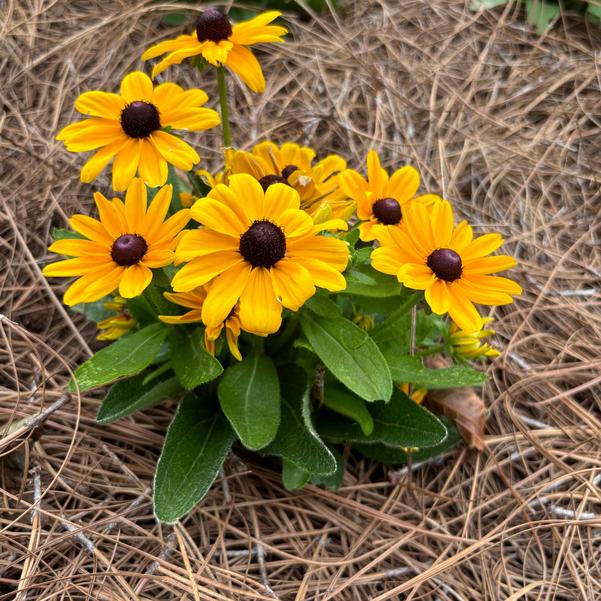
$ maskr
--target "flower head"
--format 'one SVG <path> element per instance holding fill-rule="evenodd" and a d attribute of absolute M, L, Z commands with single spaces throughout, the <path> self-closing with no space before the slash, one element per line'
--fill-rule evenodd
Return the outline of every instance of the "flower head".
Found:
<path fill-rule="evenodd" d="M 411 201 L 427 205 L 441 200 L 437 195 L 428 194 L 416 197 L 415 195 L 419 187 L 420 177 L 418 171 L 410 166 L 405 166 L 395 171 L 391 177 L 381 166 L 378 155 L 374 150 L 370 150 L 367 157 L 367 180 L 355 170 L 347 169 L 338 174 L 338 183 L 345 194 L 357 202 L 357 215 L 362 222 L 360 226 L 360 238 L 365 241 L 371 241 L 375 239 L 375 233 L 372 229 L 376 226 L 398 226 L 402 220 L 402 207 Z"/>
<path fill-rule="evenodd" d="M 125 299 L 118 295 L 114 295 L 112 300 L 104 303 L 104 308 L 115 313 L 98 322 L 97 325 L 99 332 L 96 339 L 100 341 L 110 341 L 115 340 L 131 330 L 135 326 L 137 322 L 128 312 Z"/>
<path fill-rule="evenodd" d="M 147 191 L 142 181 L 136 177 L 128 187 L 124 204 L 118 197 L 110 201 L 97 191 L 94 196 L 101 220 L 84 215 L 74 215 L 70 220 L 71 227 L 87 239 L 64 239 L 56 241 L 49 247 L 50 251 L 75 258 L 59 261 L 46 266 L 42 272 L 49 277 L 79 277 L 64 294 L 64 303 L 68 305 L 96 301 L 118 289 L 121 296 L 127 298 L 139 296 L 152 280 L 152 268 L 163 267 L 173 262 L 176 237 L 189 220 L 189 210 L 181 210 L 165 220 L 170 204 L 172 192 L 171 185 L 164 186 L 157 193 L 151 204 L 147 207 Z"/>
<path fill-rule="evenodd" d="M 410 203 L 404 210 L 404 228 L 382 228 L 377 230 L 377 239 L 381 245 L 372 254 L 372 264 L 377 270 L 393 275 L 408 288 L 425 291 L 425 298 L 434 313 L 441 315 L 447 312 L 460 328 L 466 330 L 478 330 L 482 328 L 482 320 L 473 303 L 488 305 L 500 305 L 512 303 L 512 295 L 522 294 L 520 286 L 507 278 L 489 275 L 516 266 L 516 260 L 508 256 L 486 256 L 504 244 L 500 234 L 492 233 L 473 239 L 471 227 L 464 221 L 454 228 L 452 207 L 447 201 L 441 201 L 429 207 L 416 203 Z"/>
<path fill-rule="evenodd" d="M 167 56 L 154 66 L 152 73 L 153 78 L 171 65 L 180 63 L 187 58 L 199 56 L 215 67 L 226 66 L 237 75 L 253 92 L 264 92 L 265 82 L 260 64 L 248 47 L 260 43 L 273 43 L 282 42 L 282 38 L 287 32 L 286 28 L 270 24 L 282 14 L 277 11 L 266 12 L 248 21 L 232 25 L 227 16 L 214 8 L 208 8 L 203 11 L 198 19 L 195 32 L 162 42 L 149 48 L 142 56 L 142 60 L 148 60 L 167 53 Z"/>
<path fill-rule="evenodd" d="M 268 140 L 257 145 L 248 152 L 240 150 L 233 152 L 228 159 L 228 166 L 231 173 L 247 173 L 256 178 L 265 190 L 274 183 L 284 183 L 294 188 L 299 194 L 301 202 L 301 209 L 306 210 L 318 222 L 332 218 L 349 219 L 356 205 L 339 187 L 336 175 L 346 168 L 346 162 L 342 157 L 332 154 L 314 164 L 316 154 L 313 149 L 289 142 L 279 146 Z"/>
<path fill-rule="evenodd" d="M 417 388 L 414 386 L 411 387 L 411 394 L 409 394 L 410 390 L 410 385 L 407 383 L 403 383 L 398 386 L 401 391 L 417 404 L 421 404 L 424 400 L 429 390 L 421 388 Z"/>
<path fill-rule="evenodd" d="M 484 338 L 495 334 L 495 330 L 485 327 L 495 319 L 488 317 L 482 318 L 483 326 L 481 329 L 473 330 L 461 330 L 454 322 L 450 329 L 450 341 L 455 352 L 459 355 L 468 359 L 474 359 L 482 357 L 496 357 L 500 355 L 500 352 L 488 343 L 483 341 Z"/>
<path fill-rule="evenodd" d="M 196 323 L 202 321 L 202 306 L 207 296 L 209 285 L 204 285 L 188 292 L 170 293 L 165 291 L 164 296 L 171 302 L 189 309 L 185 314 L 177 316 L 162 315 L 158 318 L 165 323 L 174 324 Z M 226 332 L 226 340 L 231 354 L 238 360 L 242 359 L 238 346 L 238 340 L 241 330 L 238 305 L 236 305 L 225 319 L 214 327 L 206 327 L 204 334 L 204 346 L 214 356 L 216 343 L 224 328 Z"/>
<path fill-rule="evenodd" d="M 67 126 L 58 133 L 57 139 L 64 142 L 67 150 L 74 152 L 97 150 L 81 169 L 81 182 L 92 182 L 113 158 L 112 177 L 112 188 L 117 191 L 124 191 L 136 173 L 151 187 L 163 185 L 168 177 L 168 163 L 188 171 L 201 160 L 195 150 L 181 139 L 164 129 L 168 128 L 194 131 L 210 129 L 221 122 L 216 111 L 201 107 L 207 100 L 207 94 L 201 89 L 184 90 L 176 84 L 166 83 L 154 87 L 150 78 L 141 72 L 132 72 L 122 80 L 120 94 L 92 91 L 81 94 L 76 101 L 75 108 L 89 118 Z"/>
<path fill-rule="evenodd" d="M 205 227 L 184 232 L 176 251 L 176 262 L 190 261 L 173 277 L 172 286 L 176 292 L 185 292 L 211 282 L 201 313 L 203 321 L 207 327 L 215 327 L 224 321 L 239 300 L 239 314 L 242 328 L 250 333 L 270 334 L 280 328 L 282 307 L 297 311 L 315 293 L 317 285 L 332 291 L 344 290 L 346 283 L 341 273 L 348 263 L 348 246 L 339 239 L 319 235 L 322 231 L 330 229 L 346 229 L 346 222 L 334 220 L 316 226 L 308 213 L 299 209 L 301 199 L 294 189 L 284 184 L 275 184 L 264 191 L 256 179 L 246 173 L 229 176 L 229 185 L 219 184 L 204 198 L 198 200 L 190 210 L 191 216 Z"/>

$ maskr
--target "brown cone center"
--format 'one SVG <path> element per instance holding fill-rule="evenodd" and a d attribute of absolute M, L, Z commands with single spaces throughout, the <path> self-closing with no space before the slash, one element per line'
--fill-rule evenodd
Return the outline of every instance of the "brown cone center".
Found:
<path fill-rule="evenodd" d="M 119 266 L 129 266 L 137 264 L 144 256 L 148 250 L 148 246 L 145 240 L 142 236 L 135 234 L 125 234 L 118 237 L 113 244 L 111 251 L 111 257 Z"/>
<path fill-rule="evenodd" d="M 197 21 L 196 28 L 197 37 L 200 42 L 209 41 L 217 42 L 228 39 L 232 34 L 232 26 L 227 16 L 215 8 L 211 7 L 203 11 Z"/>
<path fill-rule="evenodd" d="M 462 261 L 460 255 L 451 249 L 444 248 L 436 250 L 430 254 L 427 260 L 427 265 L 434 273 L 438 278 L 450 282 L 454 281 L 460 278 L 462 274 Z"/>
<path fill-rule="evenodd" d="M 120 119 L 121 126 L 126 135 L 132 138 L 143 138 L 147 137 L 153 132 L 161 128 L 159 112 L 155 105 L 142 101 L 135 101 L 127 105 L 122 111 Z"/>
<path fill-rule="evenodd" d="M 271 268 L 286 255 L 286 240 L 284 232 L 278 226 L 267 220 L 261 220 L 254 222 L 246 232 L 241 236 L 239 250 L 244 259 L 254 267 L 260 267 Z"/>
<path fill-rule="evenodd" d="M 387 196 L 386 198 L 380 199 L 375 202 L 372 207 L 373 214 L 380 223 L 386 225 L 396 225 L 401 221 L 402 215 L 401 208 L 397 200 Z"/>

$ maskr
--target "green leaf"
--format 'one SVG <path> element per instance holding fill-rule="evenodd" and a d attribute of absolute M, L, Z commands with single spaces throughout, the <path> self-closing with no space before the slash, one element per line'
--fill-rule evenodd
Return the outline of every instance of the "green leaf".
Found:
<path fill-rule="evenodd" d="M 324 317 L 336 318 L 341 316 L 341 311 L 338 305 L 333 300 L 322 294 L 317 294 L 309 299 L 305 304 L 307 308 L 317 315 Z"/>
<path fill-rule="evenodd" d="M 114 314 L 114 312 L 109 310 L 104 307 L 104 303 L 111 301 L 111 297 L 107 296 L 95 302 L 87 303 L 80 303 L 73 306 L 70 308 L 73 310 L 84 315 L 87 319 L 96 323 Z"/>
<path fill-rule="evenodd" d="M 304 311 L 301 318 L 301 329 L 315 352 L 331 372 L 348 388 L 367 401 L 389 400 L 392 390 L 392 384 L 390 371 L 382 354 L 375 343 L 366 332 L 344 318 L 332 318 L 320 316 Z"/>
<path fill-rule="evenodd" d="M 162 21 L 164 25 L 171 26 L 178 26 L 183 25 L 186 20 L 186 16 L 184 13 L 174 12 L 170 12 L 172 13 L 167 13 L 162 17 Z"/>
<path fill-rule="evenodd" d="M 133 316 L 136 321 L 142 325 L 152 324 L 157 322 L 157 316 L 147 298 L 142 295 L 127 300 L 127 311 Z"/>
<path fill-rule="evenodd" d="M 334 473 L 337 466 L 334 456 L 316 432 L 312 422 L 307 375 L 303 369 L 295 365 L 288 365 L 281 375 L 281 381 L 287 383 L 282 393 L 282 419 L 276 436 L 273 442 L 264 449 L 265 454 L 275 455 L 290 462 L 302 470 L 311 474 L 322 475 L 329 475 Z"/>
<path fill-rule="evenodd" d="M 84 237 L 78 233 L 74 231 L 63 228 L 53 228 L 51 234 L 52 238 L 54 241 L 66 239 L 84 239 Z"/>
<path fill-rule="evenodd" d="M 447 368 L 433 369 L 428 368 L 423 365 L 421 358 L 413 356 L 400 355 L 387 355 L 388 360 L 393 380 L 398 382 L 415 384 L 418 388 L 435 389 L 448 389 L 483 385 L 487 378 L 486 374 L 476 370 L 466 365 L 456 365 Z"/>
<path fill-rule="evenodd" d="M 370 410 L 374 424 L 373 432 L 368 436 L 364 435 L 359 426 L 354 422 L 343 420 L 336 416 L 321 414 L 318 424 L 318 431 L 326 438 L 336 443 L 352 442 L 381 443 L 396 447 L 414 447 L 418 448 L 434 446 L 441 443 L 447 435 L 446 429 L 439 419 L 423 407 L 415 403 L 396 388 L 389 403 L 378 402 L 371 405 Z"/>
<path fill-rule="evenodd" d="M 405 450 L 401 448 L 396 448 L 379 443 L 356 443 L 352 447 L 367 457 L 386 464 L 399 464 L 406 463 L 409 458 L 409 453 Z M 413 462 L 423 461 L 441 454 L 450 450 L 460 443 L 462 439 L 455 426 L 451 421 L 444 417 L 440 417 L 447 430 L 447 436 L 440 444 L 430 447 L 426 447 L 411 451 L 411 458 Z"/>
<path fill-rule="evenodd" d="M 133 413 L 156 405 L 167 399 L 174 398 L 183 390 L 176 376 L 157 381 L 153 380 L 145 384 L 146 374 L 139 375 L 116 383 L 110 389 L 97 412 L 96 421 L 102 423 L 108 423 Z"/>
<path fill-rule="evenodd" d="M 247 448 L 255 450 L 263 448 L 275 438 L 280 422 L 280 386 L 277 372 L 271 359 L 265 355 L 254 353 L 246 356 L 244 360 L 227 369 L 219 383 L 218 394 L 221 407 L 242 443 Z"/>
<path fill-rule="evenodd" d="M 371 336 L 386 358 L 389 351 L 394 354 L 403 353 L 408 353 L 411 334 L 411 308 L 421 299 L 421 294 L 417 293 L 411 295 L 404 299 L 390 316 L 380 323 L 369 332 Z"/>
<path fill-rule="evenodd" d="M 590 18 L 598 24 L 601 20 L 601 4 L 593 4 L 592 2 L 588 2 L 587 13 Z"/>
<path fill-rule="evenodd" d="M 347 284 L 346 289 L 340 292 L 343 294 L 354 294 L 371 297 L 385 297 L 396 296 L 400 294 L 401 284 L 392 276 L 377 271 L 370 265 L 360 265 L 349 269 L 344 274 Z"/>
<path fill-rule="evenodd" d="M 360 232 L 359 227 L 355 227 L 349 231 L 343 236 L 343 240 L 347 242 L 352 249 L 355 246 L 359 239 Z"/>
<path fill-rule="evenodd" d="M 334 447 L 328 444 L 328 447 L 334 456 L 337 464 L 336 471 L 332 474 L 327 476 L 315 475 L 310 475 L 310 482 L 317 485 L 321 485 L 329 489 L 335 490 L 341 487 L 343 480 L 345 463 L 342 454 Z"/>
<path fill-rule="evenodd" d="M 308 481 L 310 476 L 309 473 L 299 468 L 294 464 L 284 459 L 282 461 L 282 482 L 286 490 L 291 491 L 303 488 Z"/>
<path fill-rule="evenodd" d="M 368 410 L 364 401 L 350 392 L 342 388 L 334 386 L 326 386 L 324 393 L 324 406 L 329 409 L 353 420 L 359 424 L 364 434 L 368 435 L 372 433 L 374 426 L 372 417 Z"/>
<path fill-rule="evenodd" d="M 527 18 L 529 24 L 535 25 L 539 34 L 542 34 L 548 28 L 551 23 L 560 13 L 560 5 L 548 3 L 543 0 L 526 0 Z"/>
<path fill-rule="evenodd" d="M 137 374 L 147 367 L 158 353 L 167 335 L 167 330 L 162 323 L 154 323 L 136 332 L 122 337 L 112 344 L 99 351 L 75 371 L 75 379 L 69 383 L 69 390 L 76 391 L 75 380 L 81 392 L 111 383 L 118 379 Z"/>
<path fill-rule="evenodd" d="M 200 385 L 213 380 L 222 374 L 223 368 L 218 360 L 213 357 L 204 347 L 203 340 L 202 328 L 198 326 L 190 328 L 178 326 L 169 327 L 168 341 L 171 354 L 171 363 L 176 374 L 181 383 L 187 390 L 191 390 Z"/>
<path fill-rule="evenodd" d="M 207 398 L 201 399 L 192 394 L 188 394 L 183 399 L 174 418 L 167 431 L 162 451 L 158 461 L 154 485 L 154 511 L 158 520 L 167 523 L 173 523 L 188 512 L 205 496 L 230 450 L 235 436 L 227 420 L 219 410 L 218 406 Z"/>
<path fill-rule="evenodd" d="M 508 0 L 473 0 L 470 6 L 470 11 L 476 11 L 481 8 L 488 9 L 494 8 L 494 7 L 506 4 Z"/>

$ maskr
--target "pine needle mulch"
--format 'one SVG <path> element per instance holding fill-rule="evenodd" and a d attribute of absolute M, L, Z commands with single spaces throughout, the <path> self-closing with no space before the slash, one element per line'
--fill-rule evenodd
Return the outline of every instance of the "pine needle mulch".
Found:
<path fill-rule="evenodd" d="M 101 393 L 67 397 L 64 389 L 72 370 L 96 348 L 93 325 L 61 306 L 62 289 L 41 277 L 51 227 L 64 227 L 71 213 L 91 210 L 91 187 L 76 180 L 83 157 L 69 154 L 53 138 L 58 128 L 73 118 L 73 99 L 84 89 L 113 89 L 125 72 L 140 67 L 139 56 L 148 44 L 177 32 L 161 25 L 160 16 L 177 5 L 143 2 L 5 0 L 0 14 L 0 101 L 0 239 L 2 247 L 0 310 L 0 408 L 4 430 L 0 443 L 0 599 L 295 600 L 594 600 L 601 589 L 601 292 L 600 228 L 601 130 L 599 30 L 568 16 L 541 38 L 527 28 L 516 2 L 489 12 L 471 13 L 462 2 L 446 0 L 363 0 L 311 23 L 293 23 L 294 40 L 261 53 L 268 82 L 267 93 L 257 97 L 232 81 L 234 139 L 247 146 L 265 138 L 292 139 L 318 147 L 320 155 L 339 150 L 358 168 L 370 146 L 382 151 L 387 166 L 409 161 L 420 169 L 427 189 L 445 194 L 476 225 L 506 235 L 508 252 L 520 258 L 516 274 L 526 292 L 514 305 L 494 310 L 502 355 L 489 369 L 491 380 L 483 392 L 489 411 L 484 453 L 459 448 L 437 461 L 391 469 L 350 455 L 342 489 L 334 492 L 311 486 L 296 494 L 281 487 L 276 467 L 250 455 L 232 454 L 208 498 L 176 527 L 162 527 L 153 520 L 151 500 L 152 473 L 174 405 L 170 403 L 101 428 L 93 422 Z M 194 138 L 207 164 L 217 168 L 219 139 L 212 133 Z M 186 67 L 167 74 L 185 85 L 199 85 L 198 75 Z M 216 101 L 215 84 L 208 75 L 200 83 Z M 95 184 L 110 194 L 110 181 L 105 174 Z"/>

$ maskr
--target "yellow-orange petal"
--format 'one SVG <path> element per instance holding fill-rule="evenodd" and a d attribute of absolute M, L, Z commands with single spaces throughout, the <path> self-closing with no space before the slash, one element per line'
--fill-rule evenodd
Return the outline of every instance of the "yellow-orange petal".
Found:
<path fill-rule="evenodd" d="M 226 65 L 230 69 L 253 91 L 257 93 L 262 93 L 265 89 L 265 82 L 262 70 L 258 61 L 252 52 L 246 47 L 239 45 L 234 45 L 227 55 Z"/>
<path fill-rule="evenodd" d="M 277 300 L 270 275 L 268 269 L 260 267 L 252 270 L 240 298 L 240 311 L 239 315 L 242 328 L 250 332 L 261 332 L 267 334 L 276 332 L 280 328 L 282 306 Z"/>
<path fill-rule="evenodd" d="M 242 294 L 250 275 L 251 269 L 250 265 L 244 262 L 240 261 L 221 273 L 210 286 L 205 300 L 202 307 L 202 318 L 204 323 L 209 327 L 215 327 L 226 319 Z"/>
<path fill-rule="evenodd" d="M 307 269 L 297 262 L 284 258 L 277 263 L 270 271 L 274 290 L 278 298 L 284 307 L 296 311 L 305 303 L 307 299 L 314 295 L 316 290 L 311 275 Z"/>
<path fill-rule="evenodd" d="M 142 294 L 142 293 L 150 283 L 152 279 L 152 270 L 142 264 L 136 264 L 126 268 L 121 276 L 119 283 L 119 294 L 124 298 L 133 298 Z"/>

